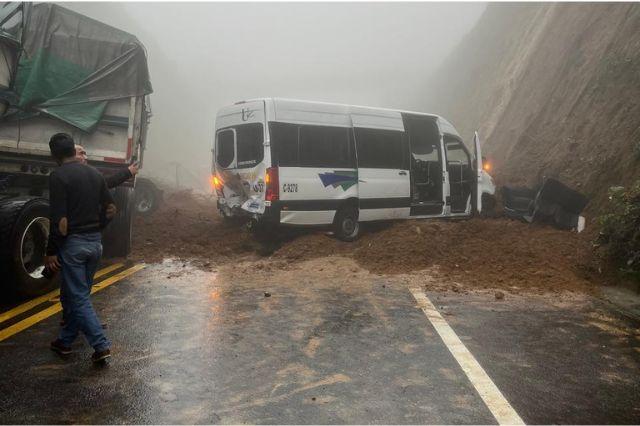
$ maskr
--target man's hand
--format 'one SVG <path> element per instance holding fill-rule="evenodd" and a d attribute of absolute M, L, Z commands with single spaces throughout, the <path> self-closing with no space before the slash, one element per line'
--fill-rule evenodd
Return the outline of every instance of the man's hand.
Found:
<path fill-rule="evenodd" d="M 116 206 L 115 204 L 108 204 L 105 210 L 105 217 L 110 220 L 114 217 L 117 211 Z"/>
<path fill-rule="evenodd" d="M 48 269 L 54 271 L 59 271 L 61 266 L 59 261 L 57 255 L 52 255 L 54 256 L 45 256 L 45 264 Z"/>
<path fill-rule="evenodd" d="M 129 170 L 132 176 L 134 176 L 138 173 L 139 169 L 139 163 L 137 162 L 134 163 L 128 166 L 128 170 Z"/>
<path fill-rule="evenodd" d="M 68 230 L 68 221 L 66 217 L 64 217 L 60 219 L 58 226 L 60 234 L 60 235 L 65 236 L 67 236 Z"/>

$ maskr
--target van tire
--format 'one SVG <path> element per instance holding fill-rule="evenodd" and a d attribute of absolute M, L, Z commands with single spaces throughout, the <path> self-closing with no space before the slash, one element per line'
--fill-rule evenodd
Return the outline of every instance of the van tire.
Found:
<path fill-rule="evenodd" d="M 15 199 L 5 201 L 0 206 L 0 247 L 2 247 L 0 255 L 0 272 L 7 287 L 2 289 L 11 297 L 34 297 L 39 296 L 51 290 L 59 285 L 59 273 L 48 279 L 42 275 L 42 271 L 49 228 L 49 201 L 42 198 L 20 197 Z"/>
<path fill-rule="evenodd" d="M 358 238 L 360 230 L 360 224 L 358 221 L 359 213 L 357 207 L 350 205 L 346 205 L 339 209 L 336 214 L 334 221 L 334 233 L 337 238 L 343 241 L 350 242 L 355 240 Z"/>

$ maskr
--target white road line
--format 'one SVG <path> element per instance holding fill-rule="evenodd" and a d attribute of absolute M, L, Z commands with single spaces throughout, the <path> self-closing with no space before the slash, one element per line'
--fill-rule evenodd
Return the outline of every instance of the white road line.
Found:
<path fill-rule="evenodd" d="M 524 425 L 523 421 L 506 399 L 479 363 L 458 337 L 425 294 L 420 288 L 411 288 L 410 291 L 429 320 L 439 334 L 443 341 L 483 400 L 486 405 L 500 425 L 510 424 L 517 425 Z"/>

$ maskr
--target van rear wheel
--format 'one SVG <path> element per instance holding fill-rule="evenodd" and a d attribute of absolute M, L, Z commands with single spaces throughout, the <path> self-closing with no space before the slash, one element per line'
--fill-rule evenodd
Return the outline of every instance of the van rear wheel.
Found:
<path fill-rule="evenodd" d="M 346 206 L 337 211 L 334 223 L 334 233 L 338 239 L 349 242 L 357 239 L 360 231 L 360 224 L 358 221 L 359 214 L 357 208 L 353 206 Z"/>

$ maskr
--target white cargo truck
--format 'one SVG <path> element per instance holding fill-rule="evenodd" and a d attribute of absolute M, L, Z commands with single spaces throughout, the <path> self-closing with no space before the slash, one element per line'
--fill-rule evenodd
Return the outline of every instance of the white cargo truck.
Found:
<path fill-rule="evenodd" d="M 49 290 L 57 284 L 55 279 L 48 279 L 42 275 L 49 226 L 48 215 L 48 175 L 56 165 L 51 159 L 48 144 L 51 135 L 60 132 L 68 133 L 87 150 L 89 163 L 107 176 L 135 161 L 142 162 L 150 113 L 148 95 L 152 92 L 144 47 L 134 36 L 57 5 L 48 3 L 5 3 L 0 8 L 0 148 L 0 278 L 3 291 L 25 296 L 35 296 Z M 135 183 L 132 179 L 114 190 L 118 209 L 118 215 L 104 232 L 105 255 L 126 256 L 131 248 L 131 230 Z"/>

